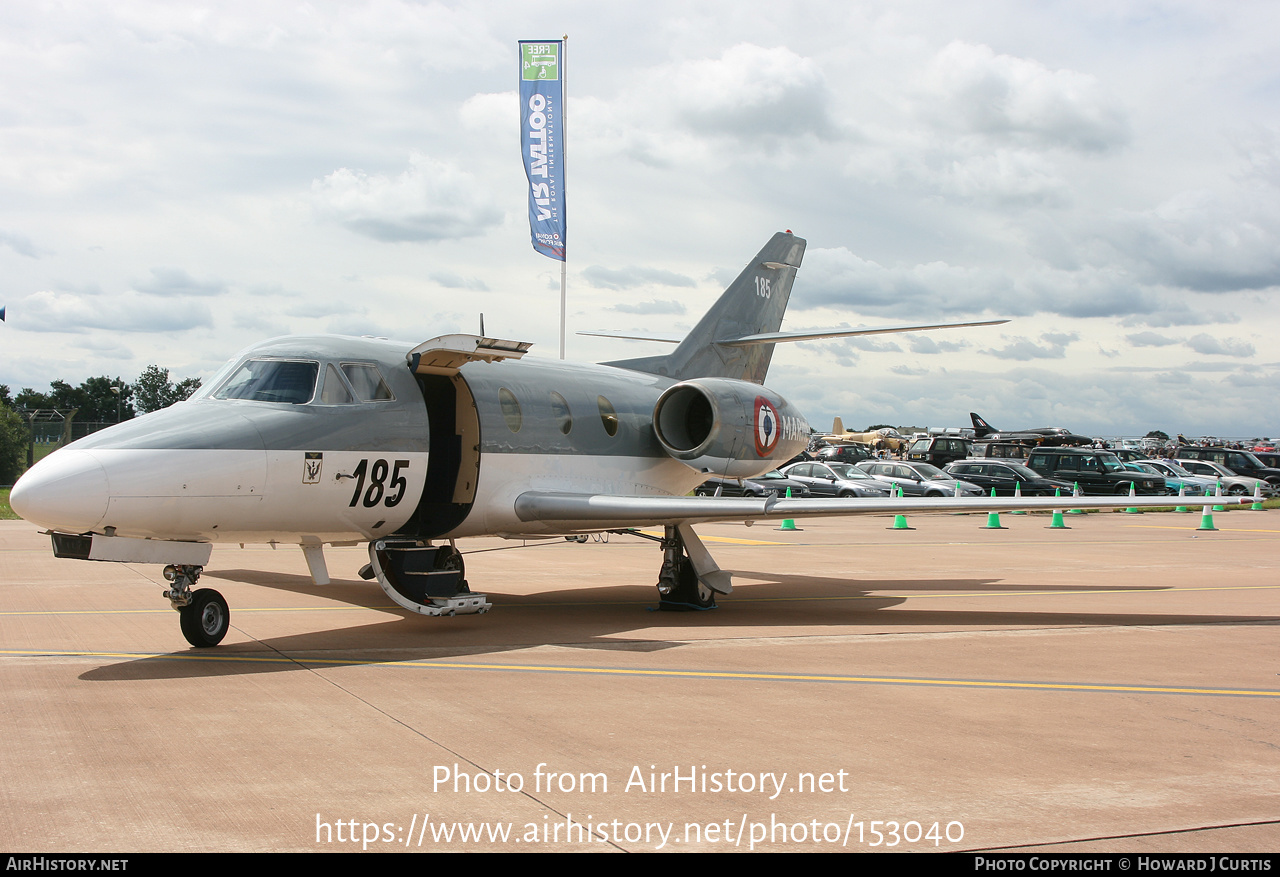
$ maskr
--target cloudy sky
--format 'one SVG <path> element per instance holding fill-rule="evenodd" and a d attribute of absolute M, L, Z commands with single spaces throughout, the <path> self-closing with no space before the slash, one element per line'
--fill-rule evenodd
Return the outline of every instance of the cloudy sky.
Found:
<path fill-rule="evenodd" d="M 815 423 L 965 425 L 972 409 L 1003 428 L 1062 425 L 1093 434 L 1276 435 L 1280 371 L 1275 294 L 1280 282 L 1280 6 L 1273 2 L 780 2 L 406 2 L 47 2 L 0 5 L 0 306 L 0 383 L 44 389 L 51 378 L 135 377 L 148 362 L 204 378 L 244 345 L 278 333 L 384 334 L 413 344 L 448 331 L 476 331 L 482 311 L 489 334 L 535 342 L 534 353 L 557 355 L 559 267 L 530 248 L 516 101 L 517 41 L 566 34 L 570 329 L 670 333 L 686 330 L 773 232 L 788 227 L 809 241 L 784 329 L 1009 318 L 1006 326 L 782 346 L 768 380 Z M 661 345 L 570 336 L 569 358 L 596 360 L 663 353 Z"/>

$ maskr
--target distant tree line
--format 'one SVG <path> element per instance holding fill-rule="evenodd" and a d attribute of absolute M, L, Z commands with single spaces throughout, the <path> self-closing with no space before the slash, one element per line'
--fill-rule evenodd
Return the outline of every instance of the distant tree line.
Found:
<path fill-rule="evenodd" d="M 187 398 L 201 386 L 200 378 L 188 378 L 175 383 L 169 379 L 169 370 L 150 364 L 131 385 L 119 377 L 93 376 L 76 387 L 63 380 L 53 380 L 47 393 L 25 388 L 13 395 L 7 385 L 0 384 L 0 484 L 12 484 L 22 470 L 30 437 L 28 422 L 33 413 L 40 410 L 56 410 L 65 414 L 75 410 L 75 422 L 111 423 L 131 419 L 138 415 L 162 409 Z"/>

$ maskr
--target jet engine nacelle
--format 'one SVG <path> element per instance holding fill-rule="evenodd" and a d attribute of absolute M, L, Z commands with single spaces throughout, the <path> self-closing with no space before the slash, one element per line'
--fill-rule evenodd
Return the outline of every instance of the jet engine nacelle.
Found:
<path fill-rule="evenodd" d="M 795 456 L 806 447 L 810 431 L 808 423 L 798 411 L 781 396 L 758 384 L 732 379 L 706 378 L 682 382 L 667 389 L 656 402 L 653 419 L 656 437 L 667 454 L 698 471 L 730 478 L 753 477 L 771 470 Z"/>

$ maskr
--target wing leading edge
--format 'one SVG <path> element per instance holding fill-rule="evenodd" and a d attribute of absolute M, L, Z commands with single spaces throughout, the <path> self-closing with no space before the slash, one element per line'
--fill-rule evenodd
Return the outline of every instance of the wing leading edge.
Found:
<path fill-rule="evenodd" d="M 1034 511 L 1166 507 L 1172 505 L 1200 506 L 1251 501 L 1252 497 L 1098 497 L 929 497 L 812 499 L 628 496 L 531 491 L 517 497 L 514 510 L 521 521 L 542 523 L 547 533 L 590 532 L 623 528 L 829 516 L 920 514 L 965 512 L 984 513 L 1019 510 Z"/>

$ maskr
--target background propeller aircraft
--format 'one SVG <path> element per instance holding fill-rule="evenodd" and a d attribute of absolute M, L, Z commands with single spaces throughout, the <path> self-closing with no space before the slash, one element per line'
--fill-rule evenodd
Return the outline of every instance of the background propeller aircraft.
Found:
<path fill-rule="evenodd" d="M 880 444 L 892 450 L 896 450 L 907 445 L 911 440 L 907 437 L 902 435 L 894 427 L 882 427 L 878 429 L 861 432 L 846 430 L 840 416 L 836 416 L 833 420 L 832 431 L 827 434 L 818 434 L 816 438 L 829 443 L 853 442 L 874 447 Z"/>
<path fill-rule="evenodd" d="M 491 606 L 483 594 L 470 593 L 456 540 L 481 534 L 525 539 L 649 527 L 663 527 L 658 590 L 666 608 L 707 607 L 732 588 L 692 528 L 699 522 L 828 515 L 1072 507 L 1069 501 L 1051 499 L 729 499 L 686 495 L 710 475 L 740 479 L 768 472 L 806 447 L 810 425 L 786 399 L 762 385 L 777 342 L 941 328 L 937 325 L 789 333 L 779 331 L 806 242 L 788 232 L 775 235 L 671 354 L 602 364 L 577 364 L 523 357 L 530 344 L 470 335 L 447 335 L 413 346 L 385 340 L 332 336 L 292 336 L 267 341 L 242 351 L 190 400 L 90 435 L 44 458 L 14 485 L 10 504 L 22 517 L 49 529 L 57 557 L 107 561 L 164 563 L 171 588 L 163 593 L 180 613 L 182 632 L 193 646 L 216 646 L 229 627 L 229 607 L 217 590 L 193 588 L 216 543 L 283 543 L 300 545 L 316 584 L 329 582 L 322 545 L 368 542 L 370 562 L 362 571 L 402 607 L 427 615 L 484 612 Z M 1142 500 L 1094 498 L 1087 507 L 1145 504 Z"/>

